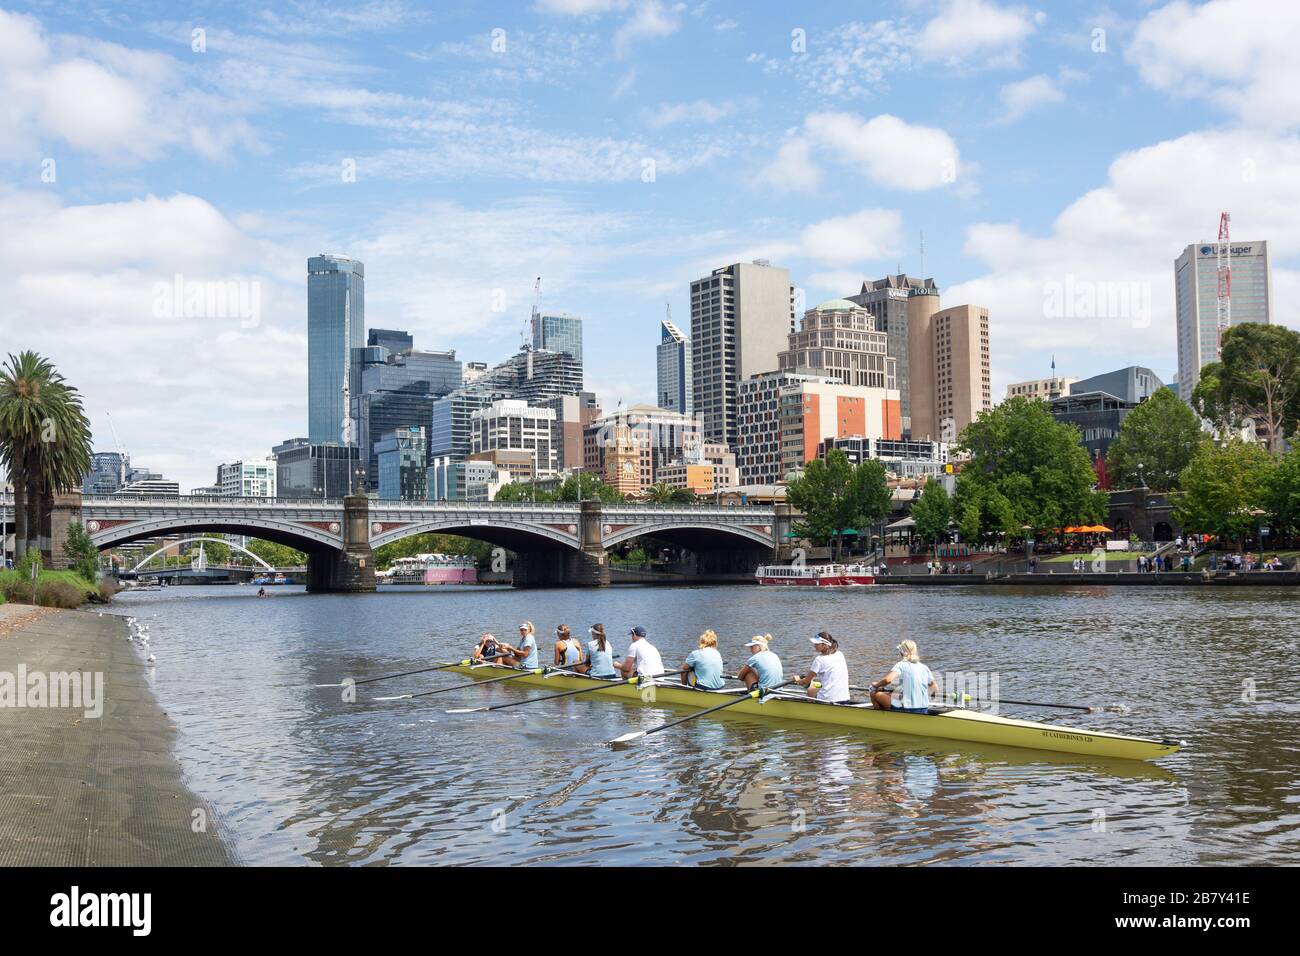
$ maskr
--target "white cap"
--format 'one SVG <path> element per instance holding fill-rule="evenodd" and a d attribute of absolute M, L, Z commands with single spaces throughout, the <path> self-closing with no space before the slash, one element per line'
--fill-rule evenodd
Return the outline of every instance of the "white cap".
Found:
<path fill-rule="evenodd" d="M 819 637 L 810 638 L 810 642 L 815 645 L 824 644 L 828 646 L 833 645 L 830 639 Z"/>
<path fill-rule="evenodd" d="M 767 642 L 761 638 L 756 637 L 742 645 L 744 646 L 767 647 Z"/>

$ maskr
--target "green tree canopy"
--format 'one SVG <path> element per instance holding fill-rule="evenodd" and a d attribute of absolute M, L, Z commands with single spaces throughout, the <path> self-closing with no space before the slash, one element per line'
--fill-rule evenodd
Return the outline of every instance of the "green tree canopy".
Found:
<path fill-rule="evenodd" d="M 1180 478 L 1183 497 L 1175 506 L 1174 517 L 1186 529 L 1193 532 L 1213 534 L 1227 540 L 1236 539 L 1239 543 L 1260 524 L 1260 516 L 1251 513 L 1265 501 L 1265 487 L 1270 483 L 1273 461 L 1261 445 L 1234 438 L 1221 444 L 1206 442 L 1200 445 L 1191 462 Z"/>
<path fill-rule="evenodd" d="M 1267 512 L 1271 526 L 1283 533 L 1295 533 L 1300 531 L 1300 449 L 1293 450 L 1275 459 L 1263 482 L 1260 507 Z"/>
<path fill-rule="evenodd" d="M 1169 389 L 1161 388 L 1126 416 L 1107 456 L 1107 471 L 1116 487 L 1136 487 L 1144 483 L 1153 490 L 1165 492 L 1177 489 L 1179 477 L 1190 462 L 1201 442 L 1209 437 L 1201 430 L 1199 417 Z"/>
<path fill-rule="evenodd" d="M 815 540 L 831 542 L 836 556 L 840 553 L 844 530 L 852 529 L 863 533 L 890 513 L 891 493 L 885 482 L 886 474 L 884 463 L 870 459 L 854 467 L 841 449 L 832 449 L 824 459 L 814 459 L 807 464 L 802 475 L 790 481 L 787 490 L 787 502 L 805 516 L 795 526 L 795 532 Z"/>
<path fill-rule="evenodd" d="M 1245 323 L 1231 328 L 1223 334 L 1220 361 L 1203 367 L 1192 397 L 1192 404 L 1201 415 L 1223 429 L 1236 430 L 1252 422 L 1271 452 L 1280 451 L 1283 440 L 1295 433 L 1300 417 L 1300 334 L 1283 326 Z"/>
<path fill-rule="evenodd" d="M 981 415 L 964 430 L 958 448 L 971 456 L 958 477 L 956 493 L 959 525 L 965 540 L 975 540 L 982 534 L 1001 531 L 1016 537 L 1024 525 L 1035 530 L 1057 529 L 1072 524 L 1099 522 L 1107 511 L 1107 495 L 1094 489 L 1096 476 L 1075 426 L 1056 422 L 1044 402 L 1015 396 Z M 978 511 L 979 534 L 971 535 Z"/>
<path fill-rule="evenodd" d="M 911 507 L 911 518 L 916 522 L 915 533 L 924 541 L 931 545 L 947 533 L 948 527 L 954 516 L 953 502 L 946 489 L 940 481 L 932 479 L 926 482 L 920 496 Z"/>
<path fill-rule="evenodd" d="M 300 567 L 307 564 L 307 558 L 306 554 L 290 547 L 261 539 L 250 539 L 247 544 L 248 550 L 255 554 L 264 561 L 276 568 L 291 567 Z"/>
<path fill-rule="evenodd" d="M 502 502 L 576 502 L 580 500 L 599 500 L 606 503 L 616 503 L 626 501 L 625 497 L 613 487 L 606 484 L 594 473 L 584 471 L 567 475 L 554 491 L 541 488 L 532 482 L 511 482 L 504 485 L 497 492 L 494 500 Z"/>
<path fill-rule="evenodd" d="M 471 556 L 483 567 L 490 560 L 492 548 L 490 543 L 459 536 L 437 533 L 426 533 L 407 537 L 375 549 L 375 561 L 378 569 L 387 570 L 397 559 L 422 554 L 436 553 Z"/>

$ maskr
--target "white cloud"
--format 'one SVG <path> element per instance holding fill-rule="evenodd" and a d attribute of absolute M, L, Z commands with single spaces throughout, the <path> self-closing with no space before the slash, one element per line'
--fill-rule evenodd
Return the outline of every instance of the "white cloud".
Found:
<path fill-rule="evenodd" d="M 761 170 L 756 177 L 757 182 L 783 192 L 815 192 L 820 185 L 822 177 L 821 169 L 812 155 L 811 143 L 805 137 L 787 139 L 779 149 L 773 161 Z"/>
<path fill-rule="evenodd" d="M 879 185 L 911 191 L 927 190 L 944 186 L 955 181 L 960 171 L 960 153 L 953 139 L 942 129 L 911 124 L 891 114 L 881 114 L 867 121 L 848 113 L 814 113 L 805 118 L 804 133 L 812 143 L 840 162 L 855 167 Z"/>
<path fill-rule="evenodd" d="M 671 35 L 680 27 L 680 16 L 685 7 L 683 3 L 667 7 L 661 0 L 641 0 L 631 18 L 618 28 L 614 38 L 615 50 L 620 55 L 625 54 L 632 43 L 642 39 L 662 38 Z"/>
<path fill-rule="evenodd" d="M 718 101 L 701 99 L 696 101 L 677 103 L 663 103 L 647 116 L 647 124 L 656 129 L 682 122 L 715 123 L 734 114 L 736 110 L 736 104 L 732 101 Z"/>
<path fill-rule="evenodd" d="M 589 16 L 605 14 L 612 11 L 625 9 L 628 5 L 628 0 L 537 0 L 536 9 L 540 12 L 551 14 L 573 16 Z"/>
<path fill-rule="evenodd" d="M 806 227 L 800 236 L 804 255 L 820 263 L 833 266 L 872 262 L 894 254 L 901 243 L 902 215 L 896 210 L 868 208 L 846 216 L 830 218 Z"/>
<path fill-rule="evenodd" d="M 1063 102 L 1065 97 L 1055 80 L 1045 74 L 1040 74 L 1002 86 L 999 92 L 1001 112 L 997 122 L 1006 123 L 1014 123 L 1037 108 L 1055 103 Z"/>
<path fill-rule="evenodd" d="M 887 89 L 886 77 L 891 73 L 910 67 L 915 33 L 904 20 L 881 20 L 870 23 L 854 21 L 833 28 L 807 40 L 807 51 L 779 58 L 760 53 L 750 54 L 745 61 L 760 65 L 764 72 L 789 74 L 820 97 L 852 98 L 877 94 Z"/>
<path fill-rule="evenodd" d="M 986 0 L 948 0 L 943 10 L 921 29 L 915 45 L 917 56 L 925 60 L 941 61 L 949 64 L 998 67 L 1016 65 L 1024 42 L 1035 30 L 1040 17 L 1023 8 L 1001 7 Z"/>
<path fill-rule="evenodd" d="M 1300 59 L 1296 52 L 1295 37 L 1300 34 L 1300 3 L 1262 3 L 1255 0 L 1216 0 L 1196 6 L 1177 0 L 1149 13 L 1137 28 L 1125 55 L 1148 84 L 1174 95 L 1205 98 L 1240 117 L 1244 122 L 1263 127 L 1288 127 L 1300 122 Z"/>
<path fill-rule="evenodd" d="M 1244 241 L 1269 240 L 1275 272 L 1275 321 L 1297 326 L 1294 303 L 1276 292 L 1296 288 L 1297 274 L 1277 265 L 1300 254 L 1300 139 L 1233 130 L 1194 133 L 1122 154 L 1110 166 L 1107 183 L 1077 198 L 1059 214 L 1046 234 L 1029 233 L 1016 222 L 978 222 L 967 229 L 964 253 L 985 266 L 975 277 L 942 290 L 945 305 L 970 303 L 989 306 L 994 367 L 1009 380 L 1046 365 L 1046 355 L 1054 350 L 1063 373 L 1087 375 L 1128 364 L 1144 364 L 1168 376 L 1176 366 L 1176 337 L 1173 314 L 1173 261 L 1186 245 L 1214 237 L 1220 209 L 1232 211 L 1234 237 Z M 1075 298 L 1074 315 L 1065 315 L 1052 295 L 1071 290 Z M 1085 297 L 1096 293 L 1099 305 L 1089 309 Z"/>

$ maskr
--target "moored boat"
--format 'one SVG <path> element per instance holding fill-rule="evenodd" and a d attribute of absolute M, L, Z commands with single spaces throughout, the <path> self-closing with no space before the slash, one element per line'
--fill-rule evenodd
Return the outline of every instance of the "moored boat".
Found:
<path fill-rule="evenodd" d="M 762 565 L 755 571 L 755 578 L 759 585 L 797 587 L 838 587 L 871 585 L 876 581 L 871 568 L 861 565 L 826 564 L 822 565 Z"/>
<path fill-rule="evenodd" d="M 832 704 L 794 694 L 776 693 L 760 700 L 750 699 L 729 708 L 729 712 L 769 718 L 809 722 L 922 737 L 1042 750 L 1105 758 L 1150 760 L 1179 751 L 1180 743 L 1010 718 L 961 708 L 932 708 L 929 714 L 874 710 L 869 703 Z M 578 690 L 603 682 L 610 685 L 588 695 L 614 697 L 630 703 L 646 703 L 642 687 L 618 681 L 604 681 L 582 675 L 534 673 L 494 664 L 446 666 L 446 672 L 459 672 L 481 681 L 514 671 L 525 675 L 509 683 L 541 686 L 553 691 Z M 729 696 L 744 693 L 743 689 L 716 691 L 699 690 L 672 682 L 654 684 L 653 704 L 700 708 L 710 706 Z"/>
<path fill-rule="evenodd" d="M 396 559 L 390 568 L 386 583 L 411 585 L 466 584 L 477 584 L 477 565 L 472 557 L 434 553 Z"/>

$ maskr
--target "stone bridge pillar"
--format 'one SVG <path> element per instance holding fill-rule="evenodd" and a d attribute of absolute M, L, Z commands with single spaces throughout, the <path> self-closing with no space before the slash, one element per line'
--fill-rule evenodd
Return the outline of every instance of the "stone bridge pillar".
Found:
<path fill-rule="evenodd" d="M 372 592 L 376 590 L 374 557 L 370 542 L 369 499 L 362 494 L 345 497 L 342 527 L 344 550 L 321 549 L 309 555 L 308 590 L 314 592 Z"/>
<path fill-rule="evenodd" d="M 793 539 L 786 536 L 792 532 L 795 511 L 789 504 L 781 503 L 775 503 L 774 508 L 772 559 L 777 563 L 781 563 L 791 560 L 793 556 L 792 547 L 790 543 Z"/>
<path fill-rule="evenodd" d="M 60 570 L 69 569 L 70 562 L 64 550 L 69 528 L 74 523 L 81 522 L 82 495 L 80 491 L 52 495 L 51 505 L 46 516 L 49 525 L 40 529 L 40 545 L 43 559 L 47 567 Z"/>
<path fill-rule="evenodd" d="M 603 529 L 601 501 L 581 501 L 578 534 L 580 550 L 562 550 L 518 552 L 514 568 L 513 586 L 523 588 L 554 587 L 600 587 L 610 584 L 608 557 L 603 544 Z"/>

